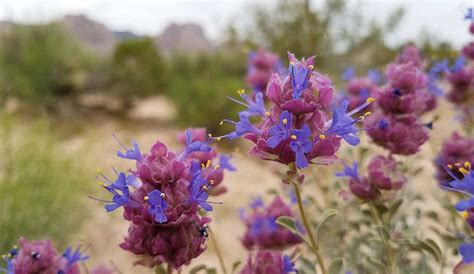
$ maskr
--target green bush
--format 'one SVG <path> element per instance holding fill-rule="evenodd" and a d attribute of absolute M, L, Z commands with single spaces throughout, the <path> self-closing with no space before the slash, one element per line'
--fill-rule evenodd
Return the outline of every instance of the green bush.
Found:
<path fill-rule="evenodd" d="M 0 251 L 6 251 L 14 245 L 19 237 L 26 237 L 30 239 L 37 239 L 51 237 L 61 246 L 65 245 L 68 237 L 73 236 L 85 215 L 84 202 L 87 198 L 85 186 L 92 176 L 88 177 L 83 160 L 78 161 L 77 158 L 70 157 L 59 148 L 54 137 L 48 134 L 48 127 L 43 124 L 38 125 L 33 128 L 10 131 L 12 121 L 2 115 L 0 132 L 2 139 L 0 170 Z"/>
<path fill-rule="evenodd" d="M 133 40 L 124 40 L 118 44 L 114 52 L 112 62 L 112 72 L 111 81 L 112 91 L 119 95 L 127 97 L 134 96 L 144 96 L 154 94 L 163 90 L 166 77 L 166 71 L 164 61 L 151 38 L 145 38 Z"/>
<path fill-rule="evenodd" d="M 0 85 L 5 89 L 12 89 L 11 95 L 33 103 L 49 106 L 54 106 L 58 98 L 70 95 L 79 90 L 81 85 L 85 82 L 87 74 L 87 59 L 80 49 L 68 36 L 58 24 L 49 24 L 48 25 L 26 26 L 17 26 L 1 38 L 0 57 Z"/>
<path fill-rule="evenodd" d="M 216 134 L 226 132 L 229 128 L 219 126 L 219 122 L 224 118 L 237 118 L 237 112 L 243 108 L 230 100 L 229 101 L 228 96 L 238 97 L 236 91 L 245 87 L 243 79 L 245 72 L 245 56 L 241 53 L 237 53 L 230 51 L 210 53 L 194 56 L 180 55 L 172 56 L 170 70 L 170 82 L 167 92 L 168 96 L 176 104 L 178 111 L 178 123 L 185 127 L 192 125 L 198 127 L 206 127 Z"/>

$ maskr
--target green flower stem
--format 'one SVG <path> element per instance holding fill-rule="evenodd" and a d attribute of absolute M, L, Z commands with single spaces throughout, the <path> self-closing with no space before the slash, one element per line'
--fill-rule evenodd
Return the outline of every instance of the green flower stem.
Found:
<path fill-rule="evenodd" d="M 381 217 L 378 212 L 373 203 L 368 203 L 372 218 L 379 227 L 377 230 L 378 230 L 380 237 L 383 243 L 386 254 L 388 266 L 388 273 L 393 274 L 399 274 L 398 269 L 396 263 L 396 256 L 395 251 L 390 244 L 389 239 L 385 238 L 385 233 L 381 230 L 383 230 L 385 225 Z"/>
<path fill-rule="evenodd" d="M 311 226 L 306 216 L 302 201 L 300 188 L 298 182 L 291 178 L 291 184 L 293 185 L 295 193 L 297 200 L 298 207 L 304 226 L 309 237 L 310 242 L 311 246 L 311 250 L 316 257 L 321 270 L 322 274 L 328 274 L 323 258 L 320 252 L 319 247 L 314 237 Z M 294 165 L 290 165 L 290 169 L 292 173 L 296 173 L 296 167 Z"/>

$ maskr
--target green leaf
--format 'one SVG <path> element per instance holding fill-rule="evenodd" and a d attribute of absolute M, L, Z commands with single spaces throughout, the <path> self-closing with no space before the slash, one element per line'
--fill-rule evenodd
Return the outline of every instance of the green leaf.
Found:
<path fill-rule="evenodd" d="M 159 265 L 155 267 L 155 271 L 154 269 L 155 274 L 167 274 L 167 272 L 163 265 Z"/>
<path fill-rule="evenodd" d="M 341 272 L 343 265 L 343 259 L 339 257 L 334 259 L 333 259 L 330 264 L 328 270 L 329 274 L 338 274 Z"/>
<path fill-rule="evenodd" d="M 217 272 L 215 268 L 207 268 L 206 271 L 207 274 L 217 274 Z"/>
<path fill-rule="evenodd" d="M 367 261 L 372 265 L 376 267 L 381 269 L 385 269 L 385 264 L 378 259 L 379 258 L 372 257 L 368 257 Z"/>
<path fill-rule="evenodd" d="M 316 227 L 316 238 L 319 242 L 319 232 L 322 226 L 330 219 L 338 214 L 338 211 L 334 209 L 328 209 L 324 211 L 322 216 Z"/>
<path fill-rule="evenodd" d="M 195 274 L 202 270 L 205 270 L 206 269 L 206 265 L 202 264 L 201 264 L 199 265 L 198 265 L 192 268 L 189 273 L 191 274 Z"/>
<path fill-rule="evenodd" d="M 301 255 L 300 260 L 302 264 L 303 269 L 308 273 L 312 273 L 316 274 L 316 268 L 315 270 L 316 265 L 317 264 L 313 262 L 309 259 Z"/>
<path fill-rule="evenodd" d="M 301 232 L 297 229 L 296 222 L 294 218 L 286 216 L 281 216 L 277 218 L 276 223 L 281 226 L 284 227 L 302 239 L 308 247 L 313 248 L 312 246 L 307 240 Z"/>
<path fill-rule="evenodd" d="M 437 243 L 433 240 L 429 238 L 424 241 L 419 242 L 419 247 L 428 252 L 433 256 L 435 260 L 439 262 L 440 261 L 442 260 L 442 252 L 440 248 Z"/>
<path fill-rule="evenodd" d="M 387 219 L 389 222 L 396 213 L 402 204 L 403 203 L 403 199 L 397 199 L 391 204 L 388 210 L 388 214 Z"/>
<path fill-rule="evenodd" d="M 232 268 L 232 273 L 234 273 L 238 267 L 239 267 L 242 262 L 243 261 L 237 261 L 233 263 Z"/>

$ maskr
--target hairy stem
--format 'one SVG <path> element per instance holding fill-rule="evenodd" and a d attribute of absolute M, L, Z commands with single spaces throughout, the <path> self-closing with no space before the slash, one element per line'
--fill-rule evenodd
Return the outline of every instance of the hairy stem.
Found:
<path fill-rule="evenodd" d="M 212 243 L 217 255 L 219 262 L 220 265 L 223 273 L 226 274 L 227 274 L 226 268 L 224 262 L 224 260 L 215 236 L 214 235 L 212 231 L 211 230 L 210 235 Z"/>
<path fill-rule="evenodd" d="M 298 207 L 303 223 L 304 226 L 308 235 L 311 245 L 311 249 L 314 254 L 316 257 L 321 270 L 322 274 L 326 274 L 329 272 L 327 272 L 323 258 L 319 250 L 319 246 L 316 241 L 313 234 L 311 225 L 307 219 L 302 200 L 301 195 L 300 186 L 299 188 L 299 183 L 293 180 L 291 180 L 291 182 L 294 188 L 295 193 L 297 200 Z M 295 171 L 294 169 L 291 171 Z"/>

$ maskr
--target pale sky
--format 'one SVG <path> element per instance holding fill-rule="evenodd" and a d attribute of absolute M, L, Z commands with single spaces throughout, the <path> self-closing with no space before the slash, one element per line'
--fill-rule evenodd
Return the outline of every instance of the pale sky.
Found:
<path fill-rule="evenodd" d="M 83 14 L 106 25 L 113 30 L 129 30 L 142 35 L 156 35 L 164 29 L 171 22 L 185 23 L 190 22 L 202 24 L 207 35 L 212 39 L 217 39 L 229 20 L 246 20 L 246 11 L 254 1 L 248 0 L 90 0 L 75 1 L 71 0 L 0 0 L 0 20 L 9 20 L 26 23 L 45 22 L 61 17 L 66 14 Z M 463 16 L 467 8 L 474 6 L 474 1 L 458 0 L 425 0 L 421 1 L 409 0 L 404 1 L 384 0 L 349 0 L 352 9 L 361 9 L 366 17 L 377 20 L 384 19 L 392 10 L 401 5 L 406 7 L 406 14 L 397 33 L 389 37 L 389 44 L 398 45 L 407 40 L 415 40 L 423 29 L 435 34 L 438 40 L 449 39 L 455 46 L 459 47 L 469 41 L 470 37 L 467 30 L 468 22 L 463 20 Z M 261 0 L 257 3 L 274 4 L 276 0 Z"/>

